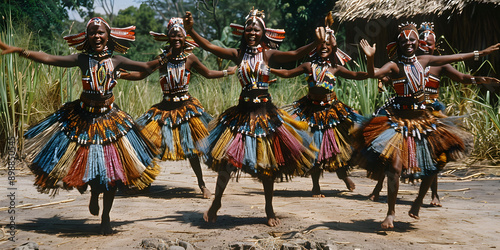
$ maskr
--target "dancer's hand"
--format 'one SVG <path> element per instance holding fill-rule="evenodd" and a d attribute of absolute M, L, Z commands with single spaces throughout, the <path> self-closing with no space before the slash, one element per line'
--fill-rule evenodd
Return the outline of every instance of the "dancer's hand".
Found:
<path fill-rule="evenodd" d="M 477 77 L 475 78 L 477 83 L 480 84 L 500 84 L 500 80 L 496 78 L 490 77 Z"/>
<path fill-rule="evenodd" d="M 373 46 L 369 46 L 371 45 L 364 39 L 363 38 L 360 42 L 360 45 L 367 57 L 373 57 L 375 55 L 376 49 L 376 45 L 374 42 Z"/>
<path fill-rule="evenodd" d="M 484 56 L 489 54 L 500 49 L 500 43 L 498 43 L 496 44 L 491 46 L 486 49 L 483 50 L 479 52 L 480 56 Z"/>
<path fill-rule="evenodd" d="M 183 24 L 185 29 L 187 33 L 191 32 L 192 29 L 194 24 L 194 20 L 192 15 L 190 11 L 186 11 L 186 13 L 184 17 L 183 18 Z"/>
<path fill-rule="evenodd" d="M 316 43 L 323 43 L 325 40 L 326 35 L 325 28 L 323 27 L 317 27 L 315 30 L 315 36 L 316 34 L 315 39 Z"/>
<path fill-rule="evenodd" d="M 0 49 L 2 50 L 1 54 L 8 54 L 17 52 L 21 52 L 22 50 L 22 49 L 18 47 L 10 46 L 4 43 L 0 40 Z"/>
<path fill-rule="evenodd" d="M 227 68 L 228 75 L 231 75 L 235 74 L 237 67 L 238 66 L 231 66 Z"/>

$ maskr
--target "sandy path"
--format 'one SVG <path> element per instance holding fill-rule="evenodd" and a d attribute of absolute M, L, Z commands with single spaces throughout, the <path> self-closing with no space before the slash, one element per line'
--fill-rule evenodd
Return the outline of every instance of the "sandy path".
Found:
<path fill-rule="evenodd" d="M 364 171 L 354 170 L 352 175 L 357 187 L 354 192 L 347 192 L 343 183 L 332 173 L 326 173 L 321 180 L 321 187 L 327 198 L 310 198 L 311 182 L 310 178 L 296 178 L 289 182 L 275 184 L 274 209 L 283 222 L 279 227 L 272 228 L 265 225 L 264 200 L 262 185 L 245 175 L 237 182 L 230 182 L 225 194 L 217 223 L 209 225 L 203 221 L 202 214 L 209 207 L 211 200 L 203 199 L 197 187 L 194 174 L 186 161 L 172 163 L 162 163 L 162 174 L 152 186 L 149 194 L 130 196 L 118 195 L 111 212 L 112 224 L 117 233 L 111 236 L 97 235 L 100 221 L 99 217 L 91 216 L 87 209 L 90 193 L 80 195 L 77 190 L 63 191 L 54 198 L 38 193 L 32 183 L 33 175 L 18 173 L 16 187 L 16 201 L 17 205 L 58 203 L 35 208 L 15 208 L 17 229 L 16 242 L 7 241 L 5 235 L 0 244 L 0 248 L 12 248 L 29 241 L 37 242 L 41 249 L 139 249 L 141 240 L 146 238 L 179 239 L 187 241 L 200 249 L 227 249 L 230 243 L 238 241 L 247 242 L 266 248 L 279 245 L 285 239 L 294 237 L 317 242 L 329 242 L 340 249 L 488 249 L 500 246 L 500 179 L 489 175 L 473 180 L 459 180 L 455 177 L 441 177 L 439 186 L 443 208 L 423 207 L 420 213 L 421 220 L 410 219 L 407 213 L 418 189 L 418 185 L 401 184 L 396 211 L 396 230 L 380 231 L 380 224 L 387 210 L 385 186 L 380 202 L 372 202 L 366 199 L 375 182 L 364 177 Z M 0 207 L 8 206 L 6 173 L 0 176 L 0 188 L 2 196 Z M 214 191 L 216 174 L 204 169 L 207 186 Z M 8 210 L 1 210 L 0 217 L 2 225 L 9 224 Z M 424 204 L 430 203 L 430 194 L 424 199 Z"/>

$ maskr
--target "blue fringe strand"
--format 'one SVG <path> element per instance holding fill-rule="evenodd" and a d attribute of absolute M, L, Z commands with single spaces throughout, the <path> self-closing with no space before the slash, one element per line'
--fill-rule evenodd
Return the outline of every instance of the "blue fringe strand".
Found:
<path fill-rule="evenodd" d="M 148 150 L 148 146 L 143 142 L 132 128 L 126 135 L 125 135 L 131 144 L 134 149 L 136 153 L 136 154 L 143 164 L 143 165 L 148 166 L 151 162 L 153 157 L 152 153 Z"/>
<path fill-rule="evenodd" d="M 45 145 L 43 149 L 41 150 L 33 161 L 33 163 L 37 164 L 46 173 L 50 173 L 54 167 L 59 161 L 62 156 L 65 152 L 68 146 L 70 141 L 67 137 L 62 131 L 58 131 Z"/>

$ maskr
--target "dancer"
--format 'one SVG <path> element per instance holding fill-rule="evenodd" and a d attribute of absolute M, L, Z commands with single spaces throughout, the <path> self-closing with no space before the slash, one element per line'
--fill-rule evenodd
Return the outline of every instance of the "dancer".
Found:
<path fill-rule="evenodd" d="M 204 219 L 208 222 L 215 222 L 217 218 L 217 212 L 221 206 L 221 199 L 232 172 L 238 169 L 257 177 L 263 184 L 266 202 L 265 209 L 267 217 L 267 225 L 276 226 L 281 223 L 274 213 L 272 203 L 274 182 L 276 178 L 303 174 L 311 164 L 314 155 L 307 147 L 311 143 L 306 132 L 307 124 L 296 121 L 274 105 L 268 92 L 269 70 L 267 64 L 272 62 L 279 63 L 294 61 L 303 57 L 319 43 L 319 31 L 317 31 L 317 41 L 293 51 L 285 52 L 273 49 L 284 37 L 284 31 L 266 28 L 264 21 L 264 12 L 252 9 L 246 18 L 245 26 L 230 24 L 236 30 L 236 34 L 243 35 L 239 49 L 225 48 L 214 45 L 194 31 L 193 26 L 194 22 L 191 13 L 187 12 L 184 18 L 184 23 L 186 30 L 201 47 L 221 58 L 230 60 L 238 64 L 238 75 L 242 88 L 238 105 L 230 108 L 221 114 L 217 119 L 217 123 L 210 133 L 209 140 L 209 146 L 206 151 L 209 167 L 218 172 L 218 176 L 214 199 L 210 208 L 204 214 Z"/>
<path fill-rule="evenodd" d="M 439 95 L 440 77 L 443 75 L 449 77 L 451 80 L 465 84 L 492 84 L 500 82 L 498 79 L 490 77 L 476 76 L 475 77 L 470 75 L 461 73 L 450 64 L 446 64 L 441 66 L 429 66 L 425 68 L 426 76 L 425 93 L 427 110 L 431 112 L 432 115 L 438 118 L 448 117 L 443 113 L 446 105 L 439 101 Z M 433 55 L 436 48 L 436 36 L 433 30 L 434 26 L 433 23 L 425 22 L 420 25 L 420 30 L 422 30 L 419 37 L 421 41 L 426 42 L 420 44 L 420 48 L 424 53 Z M 430 205 L 436 207 L 442 207 L 437 190 L 437 173 L 431 177 L 431 187 L 430 185 L 432 199 Z M 379 194 L 382 188 L 382 184 L 385 176 L 383 175 L 370 195 L 370 199 L 375 201 L 379 199 Z M 415 204 L 422 203 L 422 199 L 426 196 L 422 189 L 418 196 Z M 411 213 L 411 216 L 415 216 L 418 217 L 418 213 Z M 445 165 L 437 167 L 439 169 L 443 169 Z M 441 162 L 441 164 L 446 164 L 446 162 Z"/>
<path fill-rule="evenodd" d="M 421 188 L 427 191 L 431 183 L 428 177 L 433 175 L 439 171 L 440 163 L 458 159 L 463 157 L 472 138 L 470 134 L 440 120 L 426 112 L 425 97 L 425 67 L 442 65 L 457 61 L 479 58 L 499 49 L 500 43 L 481 51 L 443 56 L 422 55 L 417 57 L 415 54 L 419 44 L 417 29 L 413 23 L 407 23 L 399 26 L 400 32 L 394 42 L 389 44 L 387 48 L 391 59 L 398 59 L 386 64 L 375 73 L 374 60 L 375 45 L 370 46 L 366 40 L 361 40 L 361 45 L 367 57 L 368 75 L 372 78 L 380 78 L 386 76 L 391 78 L 396 94 L 384 107 L 386 114 L 374 117 L 358 131 L 357 145 L 359 165 L 368 170 L 369 176 L 377 181 L 384 172 L 388 175 L 388 213 L 382 224 L 382 228 L 394 228 L 395 206 L 399 185 L 400 174 L 422 178 Z M 420 206 L 413 205 L 409 216 L 417 217 Z"/>
<path fill-rule="evenodd" d="M 212 118 L 204 109 L 199 101 L 188 93 L 191 71 L 192 67 L 203 76 L 207 78 L 219 78 L 234 74 L 235 66 L 229 70 L 213 71 L 205 67 L 191 51 L 198 46 L 185 32 L 182 18 L 171 18 L 167 26 L 167 34 L 149 32 L 157 41 L 168 41 L 160 57 L 167 60 L 162 62 L 160 68 L 160 83 L 163 93 L 163 100 L 159 103 L 152 106 L 147 112 L 137 119 L 136 123 L 142 127 L 141 132 L 162 151 L 158 156 L 161 160 L 182 160 L 189 159 L 191 166 L 197 177 L 198 185 L 202 192 L 204 198 L 211 198 L 211 193 L 205 185 L 199 157 L 202 153 L 201 149 L 206 143 L 208 132 L 207 127 Z M 152 72 L 122 72 L 120 78 L 130 80 L 139 80 L 148 76 Z"/>
<path fill-rule="evenodd" d="M 284 78 L 291 78 L 304 73 L 308 75 L 307 80 L 309 88 L 308 94 L 294 103 L 292 113 L 297 119 L 307 122 L 312 132 L 315 145 L 319 147 L 314 164 L 310 171 L 313 183 L 313 197 L 325 197 L 320 191 L 319 178 L 323 170 L 336 171 L 338 177 L 343 180 L 350 191 L 355 190 L 355 184 L 347 175 L 348 167 L 347 162 L 351 157 L 352 150 L 351 145 L 351 137 L 349 133 L 355 122 L 360 122 L 362 117 L 354 112 L 352 108 L 338 100 L 333 89 L 337 80 L 337 75 L 347 79 L 363 80 L 367 78 L 367 72 L 351 72 L 341 65 L 352 59 L 338 48 L 334 32 L 331 28 L 333 21 L 331 12 L 325 19 L 325 40 L 315 50 L 311 62 L 304 63 L 292 70 L 276 69 L 271 68 L 271 73 Z"/>
<path fill-rule="evenodd" d="M 112 234 L 109 215 L 118 185 L 125 185 L 139 189 L 147 187 L 159 173 L 159 167 L 153 159 L 157 149 L 142 135 L 132 118 L 115 104 L 112 90 L 116 84 L 115 75 L 115 68 L 139 71 L 151 71 L 159 66 L 159 60 L 147 62 L 137 62 L 118 55 L 113 55 L 115 51 L 123 53 L 127 51 L 126 41 L 133 41 L 135 26 L 124 28 L 112 28 L 101 17 L 94 17 L 87 23 L 85 32 L 64 37 L 70 46 L 75 46 L 81 53 L 64 56 L 56 56 L 41 52 L 29 51 L 18 47 L 10 46 L 0 42 L 0 48 L 3 54 L 18 52 L 20 56 L 37 62 L 62 67 L 79 67 L 82 71 L 83 90 L 79 99 L 72 102 L 65 103 L 60 109 L 25 132 L 27 159 L 31 161 L 30 168 L 36 177 L 35 184 L 40 192 L 55 194 L 59 188 L 68 189 L 76 188 L 82 193 L 87 189 L 87 185 L 91 185 L 90 213 L 97 216 L 99 212 L 98 198 L 100 193 L 104 193 L 103 207 L 100 232 L 104 234 Z"/>

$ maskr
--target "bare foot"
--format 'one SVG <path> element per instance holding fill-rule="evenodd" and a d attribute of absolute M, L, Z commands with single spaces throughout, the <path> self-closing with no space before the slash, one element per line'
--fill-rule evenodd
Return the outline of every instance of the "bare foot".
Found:
<path fill-rule="evenodd" d="M 430 206 L 435 207 L 442 207 L 442 203 L 441 205 L 439 198 L 438 197 L 434 197 L 431 202 L 430 205 Z"/>
<path fill-rule="evenodd" d="M 200 188 L 202 189 L 201 190 L 203 194 L 203 198 L 208 199 L 210 199 L 212 195 L 212 194 L 209 190 L 209 189 L 204 186 Z"/>
<path fill-rule="evenodd" d="M 411 207 L 410 211 L 408 213 L 409 216 L 415 219 L 419 219 L 419 212 L 421 204 L 416 204 L 418 203 L 414 202 Z"/>
<path fill-rule="evenodd" d="M 100 233 L 103 235 L 109 235 L 114 233 L 110 224 L 110 220 L 109 216 L 103 216 L 101 222 Z"/>
<path fill-rule="evenodd" d="M 322 194 L 320 188 L 318 184 L 317 186 L 313 187 L 312 192 L 313 196 L 312 194 L 312 197 L 320 198 L 324 198 L 326 196 Z"/>
<path fill-rule="evenodd" d="M 387 229 L 394 228 L 393 222 L 394 222 L 395 215 L 387 215 L 387 216 L 382 223 L 381 226 L 383 229 Z"/>
<path fill-rule="evenodd" d="M 378 201 L 380 197 L 379 198 L 379 194 L 371 193 L 368 197 L 369 200 L 374 201 Z"/>
<path fill-rule="evenodd" d="M 272 218 L 268 218 L 268 220 L 267 225 L 271 227 L 275 227 L 281 224 L 281 222 L 278 218 L 274 217 Z"/>
<path fill-rule="evenodd" d="M 210 208 L 204 213 L 203 217 L 205 221 L 211 223 L 215 223 L 217 220 L 217 213 L 221 206 L 222 205 L 215 203 L 217 202 L 213 202 Z"/>
<path fill-rule="evenodd" d="M 215 213 L 210 211 L 211 210 L 208 210 L 204 213 L 203 218 L 206 222 L 213 223 L 215 223 L 217 220 L 217 215 L 215 211 Z"/>
<path fill-rule="evenodd" d="M 92 215 L 97 216 L 99 213 L 99 208 L 98 199 L 99 195 L 97 194 L 92 194 L 91 197 L 89 205 L 89 210 Z"/>
<path fill-rule="evenodd" d="M 347 177 L 342 180 L 345 182 L 346 186 L 347 187 L 350 192 L 351 190 L 351 192 L 355 190 L 355 183 L 348 177 Z"/>

